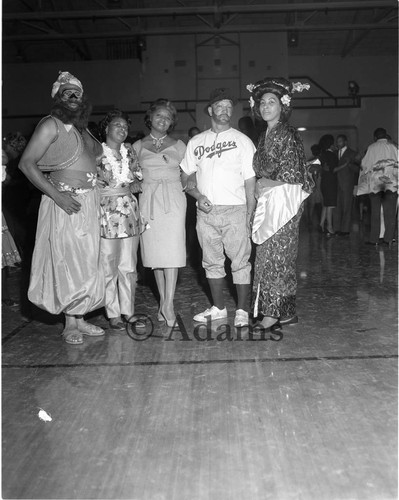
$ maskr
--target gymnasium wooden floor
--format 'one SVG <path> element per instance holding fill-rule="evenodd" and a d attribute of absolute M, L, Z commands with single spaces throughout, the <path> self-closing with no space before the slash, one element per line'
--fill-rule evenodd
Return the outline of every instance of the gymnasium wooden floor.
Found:
<path fill-rule="evenodd" d="M 351 236 L 328 239 L 316 231 L 302 227 L 298 260 L 298 325 L 284 327 L 282 336 L 251 341 L 247 330 L 239 334 L 233 326 L 234 304 L 227 280 L 225 292 L 229 313 L 228 321 L 195 329 L 191 315 L 209 306 L 203 274 L 190 264 L 180 274 L 175 303 L 181 328 L 169 329 L 156 321 L 157 304 L 147 272 L 137 291 L 136 310 L 153 318 L 154 330 L 147 340 L 108 330 L 103 338 L 86 338 L 83 346 L 69 346 L 61 341 L 62 319 L 35 311 L 31 320 L 23 319 L 18 311 L 3 308 L 2 387 L 2 498 L 43 499 L 218 500 L 397 500 L 397 405 L 397 244 L 394 248 L 365 246 L 362 227 L 356 226 Z M 108 326 L 101 310 L 90 318 L 99 326 Z M 42 408 L 53 420 L 44 422 L 38 415 Z M 14 272 L 9 279 L 16 286 L 19 272 Z"/>

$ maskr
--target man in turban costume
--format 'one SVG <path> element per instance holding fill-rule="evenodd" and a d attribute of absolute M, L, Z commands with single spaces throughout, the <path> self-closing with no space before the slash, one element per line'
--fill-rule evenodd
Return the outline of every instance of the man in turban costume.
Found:
<path fill-rule="evenodd" d="M 21 158 L 19 167 L 32 183 L 45 194 L 41 200 L 28 296 L 31 302 L 53 314 L 65 313 L 65 327 L 61 335 L 68 344 L 82 344 L 84 335 L 99 336 L 105 334 L 101 328 L 84 321 L 85 314 L 102 306 L 104 299 L 104 275 L 100 262 L 99 194 L 96 185 L 96 158 L 103 153 L 101 144 L 86 130 L 91 107 L 84 93 L 82 83 L 68 72 L 61 71 L 50 92 L 54 102 L 51 113 L 39 122 Z"/>

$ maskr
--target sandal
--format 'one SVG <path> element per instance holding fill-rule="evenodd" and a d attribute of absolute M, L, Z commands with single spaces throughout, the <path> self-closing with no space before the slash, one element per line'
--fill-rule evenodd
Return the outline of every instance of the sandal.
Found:
<path fill-rule="evenodd" d="M 89 336 L 101 336 L 105 333 L 103 329 L 97 326 L 90 323 L 86 323 L 78 324 L 78 330 L 81 334 Z"/>
<path fill-rule="evenodd" d="M 72 345 L 78 345 L 83 344 L 83 340 L 82 333 L 77 330 L 67 330 L 62 332 L 62 336 L 65 342 Z"/>

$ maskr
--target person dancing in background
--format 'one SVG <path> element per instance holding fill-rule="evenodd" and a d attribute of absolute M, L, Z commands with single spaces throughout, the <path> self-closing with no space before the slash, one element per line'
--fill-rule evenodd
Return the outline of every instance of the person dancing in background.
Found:
<path fill-rule="evenodd" d="M 338 161 L 338 165 L 335 170 L 337 177 L 337 206 L 333 214 L 334 229 L 336 234 L 340 236 L 348 236 L 351 230 L 352 216 L 352 210 L 354 195 L 355 178 L 358 179 L 359 169 L 360 155 L 349 147 L 347 137 L 343 134 L 339 134 L 336 140 Z"/>
<path fill-rule="evenodd" d="M 321 163 L 319 159 L 320 152 L 320 148 L 319 144 L 315 144 L 311 146 L 312 157 L 308 159 L 307 165 L 309 174 L 314 184 L 314 188 L 313 191 L 306 200 L 305 205 L 305 212 L 308 224 L 309 229 L 312 230 L 313 228 L 313 218 L 316 204 L 322 207 L 323 201 L 320 185 L 321 179 Z M 318 214 L 317 219 L 317 225 L 320 218 L 320 214 Z"/>
<path fill-rule="evenodd" d="M 8 158 L 7 169 L 7 179 L 2 188 L 2 211 L 7 223 L 8 228 L 18 249 L 21 258 L 25 261 L 27 234 L 29 230 L 27 226 L 27 209 L 30 199 L 30 183 L 24 174 L 19 170 L 18 165 L 22 154 L 27 144 L 26 138 L 19 132 L 9 132 L 3 140 L 3 149 Z"/>
<path fill-rule="evenodd" d="M 177 111 L 171 102 L 165 99 L 157 99 L 146 112 L 144 121 L 150 133 L 142 139 L 132 144 L 138 156 L 143 175 L 142 192 L 140 196 L 140 211 L 147 225 L 147 229 L 141 236 L 141 254 L 144 267 L 149 267 L 153 269 L 159 293 L 160 301 L 158 316 L 159 321 L 165 320 L 168 326 L 173 326 L 176 318 L 173 304 L 179 268 L 186 266 L 186 242 L 185 229 L 186 199 L 181 182 L 179 166 L 185 152 L 186 146 L 183 141 L 172 138 L 169 134 L 177 123 Z"/>
<path fill-rule="evenodd" d="M 32 183 L 45 194 L 41 200 L 28 296 L 31 302 L 53 314 L 65 313 L 65 327 L 62 334 L 67 344 L 83 344 L 83 335 L 100 336 L 105 334 L 101 328 L 85 321 L 83 315 L 104 305 L 104 275 L 100 257 L 99 195 L 97 184 L 96 158 L 102 154 L 102 146 L 86 129 L 91 108 L 79 80 L 68 72 L 61 71 L 50 92 L 54 102 L 50 116 L 45 117 L 37 126 L 20 160 L 19 167 Z M 50 172 L 46 177 L 41 171 Z"/>
<path fill-rule="evenodd" d="M 380 243 L 379 239 L 381 227 L 381 206 L 383 210 L 383 216 L 385 228 L 382 242 L 392 248 L 393 242 L 397 225 L 398 189 L 398 146 L 388 140 L 386 129 L 379 127 L 374 132 L 374 142 L 368 146 L 366 153 L 361 162 L 361 168 L 358 185 L 357 196 L 368 194 L 370 199 L 371 211 L 371 223 L 369 239 L 365 244 L 376 245 Z"/>
<path fill-rule="evenodd" d="M 324 224 L 327 223 L 327 238 L 336 234 L 333 227 L 333 215 L 334 209 L 337 205 L 338 185 L 338 180 L 336 170 L 338 166 L 338 157 L 333 149 L 334 143 L 334 136 L 327 134 L 322 136 L 319 142 L 320 147 L 321 175 L 321 188 L 323 199 L 323 204 L 320 223 L 321 232 L 325 231 Z"/>
<path fill-rule="evenodd" d="M 139 191 L 142 176 L 135 150 L 129 145 L 124 144 L 128 134 L 128 116 L 119 110 L 115 109 L 107 114 L 99 124 L 100 132 L 103 139 L 103 155 L 97 169 L 100 187 L 101 235 L 101 254 L 105 275 L 105 308 L 111 330 L 124 330 L 125 326 L 122 320 L 122 314 L 127 322 L 134 320 L 134 308 L 137 273 L 136 269 L 139 240 L 139 236 L 143 229 L 137 200 L 133 193 Z"/>
<path fill-rule="evenodd" d="M 11 307 L 15 307 L 19 305 L 19 303 L 10 297 L 8 285 L 8 268 L 13 267 L 21 262 L 21 258 L 12 235 L 9 230 L 4 216 L 2 211 L 2 295 L 1 293 L 2 304 Z M 8 157 L 5 151 L 2 149 L 2 183 L 6 181 L 7 175 L 6 166 L 8 162 Z"/>
<path fill-rule="evenodd" d="M 257 177 L 256 194 L 258 199 L 252 227 L 252 239 L 257 244 L 256 251 L 253 290 L 253 314 L 255 319 L 258 315 L 262 316 L 261 325 L 267 329 L 278 326 L 277 322 L 284 324 L 296 323 L 298 319 L 296 315 L 296 261 L 298 249 L 299 224 L 303 209 L 303 202 L 312 191 L 313 183 L 308 173 L 302 140 L 295 128 L 289 125 L 288 121 L 291 111 L 291 99 L 293 91 L 301 91 L 309 88 L 309 84 L 293 83 L 284 78 L 266 78 L 246 87 L 251 93 L 250 104 L 256 117 L 263 119 L 267 124 L 267 128 L 260 137 L 257 150 L 254 156 L 254 169 Z"/>

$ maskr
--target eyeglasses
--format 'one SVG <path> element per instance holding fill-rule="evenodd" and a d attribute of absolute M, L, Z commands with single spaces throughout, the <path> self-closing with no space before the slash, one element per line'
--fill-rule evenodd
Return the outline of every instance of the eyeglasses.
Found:
<path fill-rule="evenodd" d="M 69 99 L 73 97 L 77 99 L 79 99 L 82 97 L 83 93 L 82 91 L 71 89 L 67 89 L 63 91 L 62 92 L 62 96 L 67 98 L 68 99 Z"/>

